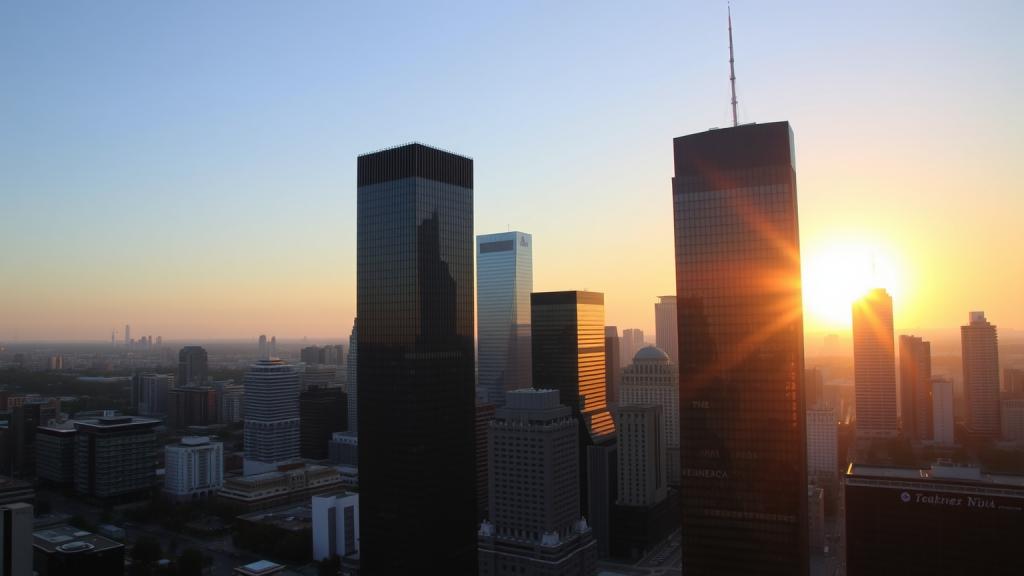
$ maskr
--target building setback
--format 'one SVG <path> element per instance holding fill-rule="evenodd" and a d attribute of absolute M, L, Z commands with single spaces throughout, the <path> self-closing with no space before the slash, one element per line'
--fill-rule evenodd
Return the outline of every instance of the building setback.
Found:
<path fill-rule="evenodd" d="M 416 143 L 359 156 L 357 163 L 357 315 L 359 322 L 358 369 L 358 434 L 361 522 L 360 573 L 372 575 L 461 574 L 476 570 L 476 510 L 474 416 L 475 379 L 474 304 L 473 160 Z"/>
<path fill-rule="evenodd" d="M 739 126 L 684 136 L 674 139 L 675 176 L 673 180 L 677 309 L 679 337 L 682 564 L 684 573 L 805 575 L 807 571 L 807 499 L 802 300 L 795 161 L 792 131 L 787 121 Z"/>

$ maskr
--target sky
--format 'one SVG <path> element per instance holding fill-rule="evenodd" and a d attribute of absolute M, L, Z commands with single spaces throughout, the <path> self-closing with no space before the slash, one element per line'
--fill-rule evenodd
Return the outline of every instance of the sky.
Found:
<path fill-rule="evenodd" d="M 655 297 L 675 293 L 671 202 L 672 138 L 730 124 L 726 2 L 284 2 L 223 0 L 216 2 L 6 2 L 0 9 L 0 341 L 109 340 L 111 330 L 172 338 L 334 338 L 349 334 L 355 312 L 356 156 L 414 140 L 475 158 L 475 233 L 519 230 L 533 234 L 535 291 L 585 289 L 606 294 L 606 324 L 643 329 L 653 341 Z M 893 295 L 896 329 L 956 329 L 976 309 L 1002 330 L 1024 329 L 1024 199 L 1019 170 L 1024 143 L 1024 38 L 1016 27 L 1024 17 L 1023 2 L 762 2 L 732 1 L 740 123 L 789 120 L 795 135 L 806 332 L 849 331 L 851 301 L 870 286 L 883 286 Z"/>

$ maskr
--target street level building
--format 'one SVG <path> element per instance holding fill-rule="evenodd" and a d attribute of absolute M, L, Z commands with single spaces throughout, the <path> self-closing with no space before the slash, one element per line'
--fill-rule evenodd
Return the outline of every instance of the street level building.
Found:
<path fill-rule="evenodd" d="M 854 368 L 857 422 L 857 438 L 862 439 L 881 439 L 897 437 L 898 430 L 896 397 L 895 362 L 892 299 L 884 289 L 878 288 L 872 290 L 853 305 Z"/>
<path fill-rule="evenodd" d="M 999 410 L 999 364 L 997 328 L 987 321 L 983 312 L 969 312 L 969 324 L 961 327 L 963 378 L 963 388 L 966 416 L 964 424 L 970 434 L 979 436 L 994 437 L 1000 433 Z"/>
<path fill-rule="evenodd" d="M 806 575 L 807 571 L 807 497 L 802 298 L 794 139 L 788 121 L 718 129 L 674 139 L 675 176 L 673 180 L 677 311 L 679 336 L 682 563 L 683 573 Z"/>
<path fill-rule="evenodd" d="M 335 491 L 344 488 L 338 470 L 332 467 L 317 465 L 309 465 L 300 462 L 280 465 L 273 471 L 238 477 L 226 478 L 221 489 L 217 494 L 218 500 L 242 507 L 248 511 L 261 510 L 296 502 L 309 501 L 310 496 Z"/>
<path fill-rule="evenodd" d="M 165 474 L 164 495 L 173 500 L 186 501 L 215 496 L 222 486 L 224 476 L 223 469 L 223 443 L 210 441 L 208 437 L 184 437 L 179 444 L 165 446 Z"/>
<path fill-rule="evenodd" d="M 939 462 L 928 468 L 851 464 L 845 476 L 847 571 L 848 576 L 881 576 L 913 574 L 926 574 L 933 576 L 984 574 L 990 576 L 1024 574 L 1024 547 L 1019 545 L 1024 537 L 1024 476 L 992 473 L 983 474 L 978 468 L 957 466 L 948 462 Z"/>
<path fill-rule="evenodd" d="M 657 347 L 647 346 L 639 350 L 633 358 L 632 363 L 621 370 L 621 405 L 646 404 L 654 404 L 662 406 L 664 413 L 667 482 L 676 486 L 680 482 L 679 437 L 679 367 L 672 363 L 667 353 Z"/>

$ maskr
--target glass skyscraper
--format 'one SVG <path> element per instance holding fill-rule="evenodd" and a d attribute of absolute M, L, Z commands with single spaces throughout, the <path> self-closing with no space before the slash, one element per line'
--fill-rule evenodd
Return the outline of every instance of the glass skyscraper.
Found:
<path fill-rule="evenodd" d="M 794 147 L 791 127 L 783 122 L 718 129 L 674 139 L 675 176 L 673 180 L 679 357 L 682 561 L 684 574 L 748 575 L 757 574 L 799 575 L 808 573 L 807 492 L 805 453 L 803 326 Z"/>
<path fill-rule="evenodd" d="M 530 294 L 533 290 L 532 257 L 532 236 L 521 231 L 477 236 L 477 304 L 479 355 L 478 364 L 478 383 L 488 392 L 488 401 L 498 407 L 504 406 L 506 391 L 532 387 L 530 325 Z"/>
<path fill-rule="evenodd" d="M 475 434 L 473 160 L 416 143 L 362 155 L 358 159 L 358 209 L 357 216 L 358 416 L 361 525 L 361 575 L 471 574 L 476 571 L 476 535 Z"/>

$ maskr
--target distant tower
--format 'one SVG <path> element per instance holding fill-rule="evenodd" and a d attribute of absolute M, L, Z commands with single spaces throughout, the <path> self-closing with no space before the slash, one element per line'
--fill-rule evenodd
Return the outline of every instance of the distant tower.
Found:
<path fill-rule="evenodd" d="M 892 298 L 883 288 L 873 289 L 853 305 L 854 372 L 857 420 L 857 438 L 891 438 L 897 436 L 895 364 Z"/>
<path fill-rule="evenodd" d="M 260 335 L 259 340 L 259 355 L 261 359 L 269 357 L 268 351 L 269 352 L 267 344 L 267 339 L 266 335 Z"/>
<path fill-rule="evenodd" d="M 503 404 L 506 391 L 532 387 L 530 329 L 530 294 L 533 290 L 532 255 L 532 235 L 519 232 L 508 232 L 477 236 L 477 306 L 479 354 L 478 371 L 479 385 L 487 390 L 488 401 L 499 407 Z"/>
<path fill-rule="evenodd" d="M 179 360 L 178 377 L 176 381 L 176 386 L 186 386 L 197 383 L 204 383 L 207 381 L 208 371 L 207 367 L 208 355 L 204 348 L 200 346 L 187 346 L 182 348 L 179 354 Z"/>
<path fill-rule="evenodd" d="M 637 351 L 645 345 L 644 334 L 641 329 L 633 328 L 623 329 L 622 342 L 622 358 L 628 360 L 633 358 Z"/>
<path fill-rule="evenodd" d="M 605 347 L 606 401 L 609 403 L 618 403 L 620 399 L 620 392 L 622 361 L 620 340 L 616 326 L 605 326 Z"/>
<path fill-rule="evenodd" d="M 808 475 L 814 477 L 818 486 L 824 489 L 827 498 L 831 499 L 837 495 L 838 485 L 838 432 L 836 422 L 836 409 L 832 406 L 826 406 L 822 400 L 815 404 L 808 406 L 806 411 L 807 439 L 807 468 Z"/>
<path fill-rule="evenodd" d="M 902 427 L 903 435 L 916 440 L 931 440 L 933 436 L 930 343 L 911 335 L 901 335 L 899 352 L 900 388 Z"/>
<path fill-rule="evenodd" d="M 294 366 L 286 364 L 280 359 L 263 359 L 251 366 L 244 376 L 245 419 L 244 426 L 244 445 L 245 449 L 244 472 L 247 475 L 274 470 L 277 465 L 300 457 L 299 394 L 299 375 Z"/>
<path fill-rule="evenodd" d="M 130 325 L 126 324 L 125 331 L 125 345 L 127 348 L 130 344 Z"/>
<path fill-rule="evenodd" d="M 270 340 L 269 347 L 269 356 L 273 357 L 277 357 L 276 336 L 272 336 Z"/>
<path fill-rule="evenodd" d="M 358 318 L 353 320 L 353 326 L 349 341 L 349 349 L 346 360 L 346 365 L 348 404 L 348 431 L 358 433 L 358 413 L 357 409 L 358 397 L 358 357 L 357 332 Z"/>
<path fill-rule="evenodd" d="M 665 352 L 674 364 L 678 366 L 679 359 L 677 317 L 676 296 L 661 296 L 659 304 L 655 302 L 656 346 Z"/>
<path fill-rule="evenodd" d="M 622 405 L 656 404 L 662 406 L 664 410 L 663 421 L 665 425 L 666 471 L 668 482 L 678 485 L 681 479 L 680 470 L 679 373 L 679 369 L 660 348 L 649 346 L 639 350 L 630 364 L 621 370 L 621 385 L 620 392 Z"/>
<path fill-rule="evenodd" d="M 1000 432 L 999 364 L 997 328 L 986 320 L 984 312 L 969 312 L 969 325 L 961 326 L 963 377 L 963 389 L 966 412 L 965 426 L 971 434 L 982 436 L 997 436 Z"/>
<path fill-rule="evenodd" d="M 111 341 L 112 347 L 116 346 L 115 336 L 115 332 L 112 328 L 111 335 Z"/>
<path fill-rule="evenodd" d="M 933 442 L 939 446 L 950 446 L 954 444 L 953 384 L 949 380 L 936 378 L 931 381 L 932 398 Z"/>

